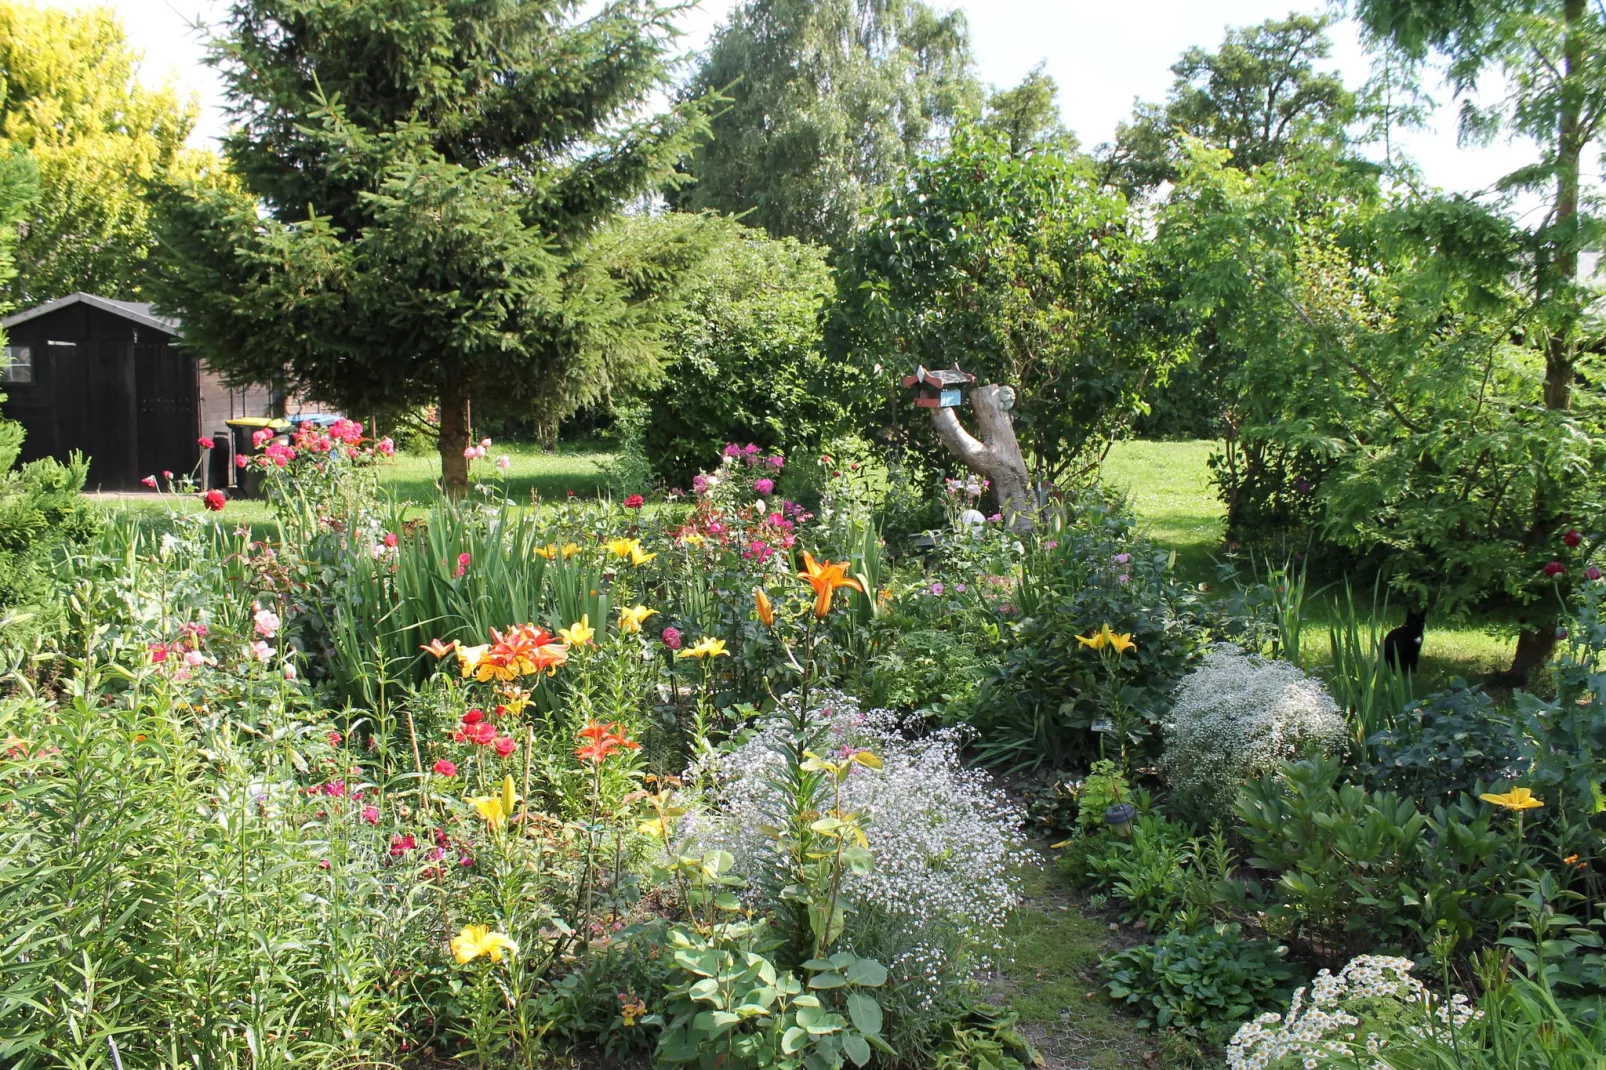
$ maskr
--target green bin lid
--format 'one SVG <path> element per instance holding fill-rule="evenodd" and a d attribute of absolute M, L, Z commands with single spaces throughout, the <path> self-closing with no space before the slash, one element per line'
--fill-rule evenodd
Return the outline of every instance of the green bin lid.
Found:
<path fill-rule="evenodd" d="M 230 427 L 277 428 L 288 428 L 292 425 L 283 419 L 268 417 L 239 417 L 226 420 L 225 424 Z"/>

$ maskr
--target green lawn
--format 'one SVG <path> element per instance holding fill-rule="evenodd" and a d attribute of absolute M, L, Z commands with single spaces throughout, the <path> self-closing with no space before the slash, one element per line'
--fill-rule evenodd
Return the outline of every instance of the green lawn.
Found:
<path fill-rule="evenodd" d="M 1216 559 L 1222 552 L 1224 510 L 1209 481 L 1207 459 L 1215 444 L 1209 441 L 1156 442 L 1127 441 L 1114 444 L 1102 472 L 1106 483 L 1130 496 L 1142 530 L 1161 545 L 1177 550 L 1179 574 L 1188 581 L 1213 586 L 1217 579 Z M 1499 621 L 1448 622 L 1429 619 L 1418 691 L 1432 690 L 1458 675 L 1472 680 L 1509 665 L 1515 638 L 1500 635 Z M 1335 620 L 1344 591 L 1341 581 L 1314 592 L 1307 604 L 1306 660 L 1326 661 L 1328 624 Z M 1371 611 L 1374 591 L 1370 580 L 1356 580 L 1354 595 L 1359 609 Z M 1393 606 L 1378 605 L 1379 612 L 1391 625 L 1404 619 L 1397 602 Z"/>

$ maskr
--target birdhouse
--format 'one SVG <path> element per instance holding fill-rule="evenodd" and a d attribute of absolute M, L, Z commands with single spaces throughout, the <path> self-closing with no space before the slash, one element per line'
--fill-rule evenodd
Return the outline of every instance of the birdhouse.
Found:
<path fill-rule="evenodd" d="M 963 391 L 974 383 L 976 376 L 961 371 L 957 365 L 950 369 L 930 371 L 921 366 L 912 374 L 904 378 L 903 385 L 907 388 L 912 388 L 916 391 L 915 406 L 927 408 L 950 408 L 960 406 L 963 402 Z"/>

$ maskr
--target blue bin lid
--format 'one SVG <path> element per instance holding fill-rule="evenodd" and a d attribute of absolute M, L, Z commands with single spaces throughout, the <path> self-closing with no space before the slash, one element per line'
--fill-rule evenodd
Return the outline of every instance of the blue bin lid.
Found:
<path fill-rule="evenodd" d="M 285 418 L 293 425 L 310 424 L 323 427 L 327 427 L 342 419 L 342 415 L 317 413 L 318 414 L 300 414 L 290 415 Z"/>

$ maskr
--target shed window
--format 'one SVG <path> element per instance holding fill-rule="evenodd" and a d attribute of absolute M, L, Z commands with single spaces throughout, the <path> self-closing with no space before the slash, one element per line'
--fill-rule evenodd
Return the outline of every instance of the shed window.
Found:
<path fill-rule="evenodd" d="M 0 371 L 0 381 L 8 383 L 31 383 L 33 379 L 33 358 L 30 346 L 5 346 L 3 371 Z"/>

